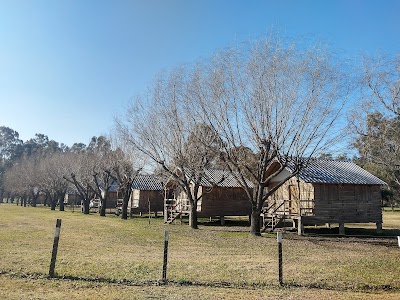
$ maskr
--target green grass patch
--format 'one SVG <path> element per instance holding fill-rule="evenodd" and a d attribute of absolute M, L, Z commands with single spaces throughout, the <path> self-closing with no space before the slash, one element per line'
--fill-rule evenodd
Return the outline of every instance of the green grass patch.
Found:
<path fill-rule="evenodd" d="M 209 299 L 231 293 L 218 288 L 226 285 L 233 289 L 265 289 L 266 295 L 274 295 L 280 289 L 277 284 L 277 245 L 275 234 L 266 234 L 262 237 L 253 237 L 248 232 L 248 225 L 242 226 L 232 220 L 230 226 L 201 222 L 197 231 L 186 225 L 164 225 L 162 217 L 152 218 L 150 225 L 146 217 L 123 220 L 111 214 L 101 218 L 98 214 L 83 215 L 78 211 L 51 211 L 47 208 L 18 207 L 10 204 L 0 204 L 0 275 L 0 279 L 7 287 L 13 280 L 17 286 L 26 284 L 24 277 L 32 274 L 50 290 L 54 289 L 46 278 L 48 273 L 56 219 L 63 219 L 55 274 L 60 278 L 73 278 L 97 282 L 99 289 L 106 289 L 107 285 L 119 282 L 129 282 L 146 286 L 161 279 L 162 270 L 164 230 L 170 230 L 168 280 L 180 286 L 176 289 L 182 291 L 181 297 L 187 289 L 199 293 L 208 287 L 212 295 Z M 395 238 L 382 236 L 364 237 L 339 237 L 322 235 L 299 237 L 294 233 L 284 234 L 283 248 L 284 266 L 284 281 L 288 289 L 287 296 L 298 295 L 297 291 L 305 287 L 336 291 L 344 298 L 345 293 L 379 293 L 389 297 L 400 291 L 400 251 Z M 399 214 L 384 212 L 384 230 L 397 230 L 400 226 Z M 86 292 L 89 286 L 78 281 L 74 283 Z M 354 232 L 368 233 L 372 228 L 360 229 L 353 227 Z M 160 296 L 165 287 L 157 287 Z M 312 300 L 319 293 L 308 294 Z M 254 297 L 264 298 L 255 292 Z M 106 294 L 112 298 L 117 294 Z M 244 296 L 248 293 L 237 293 Z M 358 294 L 350 294 L 350 298 Z"/>

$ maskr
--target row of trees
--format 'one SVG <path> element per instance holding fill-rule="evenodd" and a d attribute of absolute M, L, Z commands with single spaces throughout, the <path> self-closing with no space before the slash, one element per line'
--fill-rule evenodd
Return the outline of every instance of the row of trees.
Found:
<path fill-rule="evenodd" d="M 19 142 L 15 143 L 3 144 L 4 153 L 9 153 L 8 157 L 3 155 L 3 167 L 5 171 L 2 175 L 2 191 L 8 191 L 7 197 L 19 196 L 24 203 L 29 199 L 31 205 L 35 207 L 40 195 L 44 195 L 53 211 L 59 203 L 60 211 L 64 211 L 64 197 L 68 190 L 78 193 L 82 201 L 84 214 L 89 214 L 89 201 L 95 197 L 100 199 L 101 205 L 100 215 L 105 216 L 106 203 L 109 191 L 113 184 L 121 183 L 121 191 L 124 195 L 125 202 L 127 203 L 130 195 L 130 181 L 137 175 L 138 170 L 134 169 L 131 158 L 119 148 L 112 149 L 110 140 L 102 136 L 93 138 L 87 147 L 82 143 L 74 144 L 71 148 L 65 147 L 58 147 L 56 142 L 42 143 L 40 147 L 36 147 L 36 152 L 24 153 L 18 157 L 14 151 L 27 144 Z M 2 132 L 14 132 L 14 136 L 19 136 L 16 132 L 8 128 L 2 127 Z M 48 141 L 47 137 L 43 135 L 35 135 L 43 137 Z M 126 210 L 122 217 L 127 218 Z M 48 144 L 56 146 L 50 148 Z"/>

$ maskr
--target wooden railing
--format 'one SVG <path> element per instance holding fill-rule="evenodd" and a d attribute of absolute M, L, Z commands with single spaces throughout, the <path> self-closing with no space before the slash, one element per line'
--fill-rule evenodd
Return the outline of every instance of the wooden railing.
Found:
<path fill-rule="evenodd" d="M 284 199 L 285 200 L 279 200 L 267 207 L 263 208 L 263 213 L 268 214 L 283 214 L 288 216 L 292 215 L 309 216 L 314 214 L 314 200 L 300 200 L 300 201 Z"/>
<path fill-rule="evenodd" d="M 164 199 L 164 205 L 166 209 L 169 213 L 171 211 L 180 212 L 190 212 L 190 202 L 186 199 Z"/>

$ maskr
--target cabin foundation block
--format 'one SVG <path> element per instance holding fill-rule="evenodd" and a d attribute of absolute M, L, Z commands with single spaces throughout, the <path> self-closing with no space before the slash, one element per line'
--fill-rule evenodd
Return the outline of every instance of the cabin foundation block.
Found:
<path fill-rule="evenodd" d="M 301 217 L 299 217 L 297 224 L 298 235 L 301 236 L 304 234 L 304 227 Z"/>
<path fill-rule="evenodd" d="M 345 228 L 344 223 L 339 223 L 339 235 L 345 235 Z"/>
<path fill-rule="evenodd" d="M 220 221 L 222 226 L 226 225 L 225 224 L 225 217 L 224 216 L 220 216 Z"/>
<path fill-rule="evenodd" d="M 379 223 L 376 223 L 377 232 L 378 234 L 382 233 L 382 223 L 378 222 Z"/>

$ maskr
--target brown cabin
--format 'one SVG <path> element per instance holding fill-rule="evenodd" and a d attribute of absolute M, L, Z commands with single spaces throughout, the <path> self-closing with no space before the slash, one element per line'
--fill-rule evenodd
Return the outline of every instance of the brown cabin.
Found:
<path fill-rule="evenodd" d="M 79 205 L 81 204 L 81 200 L 80 196 L 78 192 L 72 189 L 68 189 L 66 193 L 65 192 L 64 200 L 64 204 L 69 205 Z"/>
<path fill-rule="evenodd" d="M 117 205 L 119 200 L 121 200 L 122 195 L 119 191 L 119 184 L 116 182 L 115 182 L 109 187 L 106 203 L 106 209 L 115 209 Z M 96 198 L 93 200 L 98 202 L 99 209 L 101 207 L 101 203 L 99 198 Z M 101 190 L 102 197 L 105 197 L 105 192 L 106 192 L 104 188 L 100 188 Z"/>
<path fill-rule="evenodd" d="M 296 176 L 291 178 L 276 191 L 264 204 L 263 216 L 265 229 L 269 226 L 273 229 L 281 220 L 292 220 L 297 227 L 298 233 L 302 234 L 304 225 L 317 225 L 339 223 L 339 232 L 344 235 L 344 223 L 375 223 L 379 232 L 382 227 L 381 196 L 380 189 L 386 183 L 355 164 L 347 161 L 319 160 L 310 160 L 308 165 Z M 290 163 L 272 182 L 269 187 L 270 189 L 292 173 Z"/>
<path fill-rule="evenodd" d="M 247 216 L 251 214 L 251 205 L 244 191 L 237 180 L 229 172 L 221 170 L 210 169 L 206 171 L 201 183 L 199 190 L 201 197 L 197 203 L 197 207 L 198 217 L 219 217 L 224 225 L 224 216 Z M 164 201 L 164 221 L 169 224 L 181 215 L 188 215 L 190 212 L 190 205 L 185 193 L 173 180 L 169 180 L 166 185 Z"/>
<path fill-rule="evenodd" d="M 156 176 L 152 175 L 138 175 L 134 180 L 132 184 L 132 191 L 130 199 L 128 203 L 128 209 L 133 213 L 137 213 L 141 214 L 143 213 L 154 212 L 155 216 L 159 212 L 163 212 L 164 208 L 164 203 L 163 186 L 160 180 Z"/>

